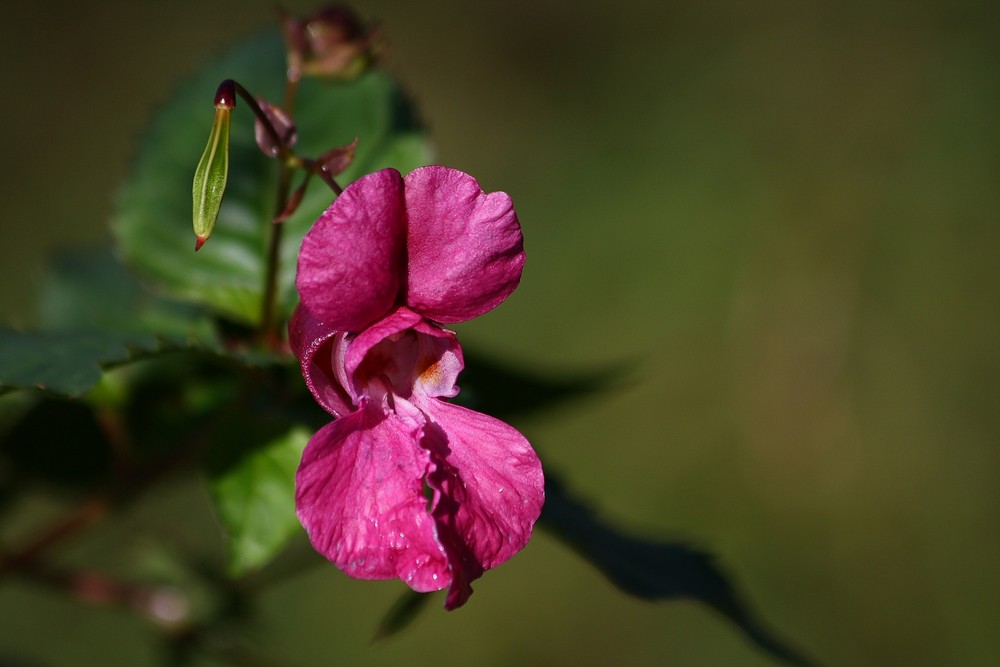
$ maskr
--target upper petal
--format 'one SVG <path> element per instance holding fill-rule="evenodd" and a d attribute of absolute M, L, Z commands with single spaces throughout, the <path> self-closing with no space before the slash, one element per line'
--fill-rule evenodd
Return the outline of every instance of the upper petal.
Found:
<path fill-rule="evenodd" d="M 485 194 L 473 177 L 460 171 L 442 166 L 429 166 L 416 169 L 405 176 L 405 195 L 408 224 L 407 243 L 408 260 L 407 305 L 430 319 L 447 323 L 467 320 L 489 311 L 505 299 L 518 286 L 525 257 L 520 226 L 509 196 L 501 192 Z"/>
<path fill-rule="evenodd" d="M 313 318 L 332 330 L 357 331 L 387 313 L 396 300 L 401 287 L 405 247 L 406 228 L 402 178 L 394 169 L 385 169 L 362 177 L 347 187 L 314 224 L 303 240 L 299 255 L 296 282 L 302 305 Z"/>
<path fill-rule="evenodd" d="M 315 548 L 348 575 L 363 579 L 401 579 L 415 590 L 423 592 L 437 590 L 449 585 L 452 579 L 446 554 L 437 539 L 435 522 L 428 512 L 423 490 L 423 479 L 429 463 L 428 453 L 415 444 L 423 426 L 419 421 L 389 412 L 379 405 L 372 403 L 358 411 L 332 422 L 315 434 L 306 447 L 296 477 L 296 505 L 299 518 Z"/>
<path fill-rule="evenodd" d="M 544 502 L 544 480 L 540 461 L 528 442 L 516 429 L 493 417 L 435 399 L 422 399 L 415 404 L 429 419 L 420 444 L 429 449 L 434 467 L 428 478 L 428 485 L 434 490 L 433 513 L 438 525 L 438 539 L 448 552 L 454 577 L 445 606 L 452 609 L 464 603 L 472 592 L 469 583 L 487 569 L 500 565 L 527 544 Z"/>

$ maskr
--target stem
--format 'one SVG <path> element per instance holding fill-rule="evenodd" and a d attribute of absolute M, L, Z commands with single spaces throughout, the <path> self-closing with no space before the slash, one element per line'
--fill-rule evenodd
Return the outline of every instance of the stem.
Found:
<path fill-rule="evenodd" d="M 262 297 L 260 326 L 258 330 L 258 339 L 264 345 L 275 350 L 281 348 L 281 336 L 278 331 L 277 312 L 277 286 L 280 264 L 280 254 L 283 222 L 291 193 L 292 171 L 294 166 L 304 167 L 317 174 L 337 196 L 343 191 L 332 176 L 314 161 L 299 159 L 285 142 L 251 93 L 235 80 L 228 80 L 250 108 L 264 128 L 273 144 L 278 147 L 278 171 L 275 208 L 270 227 L 267 250 L 264 283 Z M 284 108 L 289 115 L 295 104 L 298 82 L 297 78 L 286 80 Z"/>
<path fill-rule="evenodd" d="M 331 174 L 315 161 L 306 161 L 307 168 L 313 173 L 317 174 L 332 191 L 337 197 L 343 192 L 343 188 L 338 184 Z"/>
<path fill-rule="evenodd" d="M 139 497 L 165 476 L 191 463 L 200 456 L 207 442 L 206 435 L 210 430 L 205 425 L 196 431 L 191 439 L 162 459 L 137 467 L 120 470 L 110 486 L 82 500 L 66 514 L 48 525 L 21 547 L 9 552 L 0 552 L 0 577 L 31 568 L 46 552 L 73 537 L 91 528 L 107 517 L 117 507 L 123 506 Z"/>
<path fill-rule="evenodd" d="M 30 566 L 40 555 L 53 546 L 84 530 L 104 517 L 110 509 L 111 504 L 108 498 L 100 496 L 94 496 L 75 508 L 71 512 L 48 527 L 32 540 L 21 548 L 0 558 L 0 576 Z"/>
<path fill-rule="evenodd" d="M 250 92 L 235 80 L 231 80 L 237 92 L 244 100 L 258 119 L 263 125 L 271 140 L 279 149 L 278 160 L 283 162 L 292 156 L 292 151 L 285 143 L 269 119 Z"/>
<path fill-rule="evenodd" d="M 269 230 L 261 311 L 261 320 L 258 332 L 259 342 L 272 349 L 278 349 L 280 345 L 280 336 L 277 331 L 276 308 L 277 279 L 279 271 L 281 238 L 283 224 L 275 224 L 286 208 L 291 186 L 291 170 L 289 163 L 295 156 L 279 134 L 252 94 L 238 82 L 229 80 L 267 132 L 272 143 L 278 147 L 278 172 L 275 211 Z M 293 98 L 296 87 L 289 85 L 286 89 L 285 107 L 289 108 L 294 102 Z"/>
<path fill-rule="evenodd" d="M 286 81 L 285 96 L 285 105 L 284 110 L 291 118 L 294 114 L 294 106 L 299 83 L 300 75 L 296 75 L 293 81 L 291 78 Z"/>
<path fill-rule="evenodd" d="M 269 235 L 266 261 L 260 332 L 261 339 L 264 344 L 273 349 L 277 349 L 280 345 L 280 337 L 277 330 L 276 311 L 277 282 L 280 264 L 280 253 L 281 241 L 284 225 L 280 223 L 271 223 L 269 227 Z M 275 217 L 281 216 L 286 207 L 291 186 L 292 172 L 285 163 L 279 163 Z"/>
<path fill-rule="evenodd" d="M 123 475 L 119 478 L 120 486 L 117 493 L 97 493 L 74 507 L 70 512 L 47 527 L 25 545 L 13 552 L 0 555 L 0 576 L 30 567 L 43 554 L 51 548 L 84 531 L 106 517 L 116 504 L 120 504 L 139 495 L 164 475 L 189 460 L 194 451 L 181 450 L 179 454 L 172 456 L 168 459 L 134 472 L 131 478 Z M 202 443 L 200 438 L 191 446 L 200 449 Z"/>
<path fill-rule="evenodd" d="M 288 158 L 292 154 L 259 106 L 254 100 L 252 107 L 257 117 L 261 118 L 272 139 L 280 148 L 275 208 L 270 226 L 266 260 L 264 288 L 262 298 L 261 322 L 259 332 L 261 342 L 272 349 L 279 349 L 281 337 L 278 332 L 277 313 L 277 283 L 280 266 L 280 251 L 284 225 L 280 222 L 276 222 L 285 212 L 291 191 L 292 173 Z M 287 80 L 285 90 L 284 107 L 290 115 L 294 107 L 297 90 L 297 81 Z M 237 89 L 244 98 L 252 98 L 242 85 L 237 84 Z"/>

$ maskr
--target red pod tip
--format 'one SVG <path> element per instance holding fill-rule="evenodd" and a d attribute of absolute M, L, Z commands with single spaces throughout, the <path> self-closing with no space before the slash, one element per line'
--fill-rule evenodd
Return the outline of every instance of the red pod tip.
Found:
<path fill-rule="evenodd" d="M 218 109 L 234 109 L 236 104 L 236 97 L 235 82 L 231 79 L 225 79 L 219 86 L 216 93 L 214 105 Z"/>

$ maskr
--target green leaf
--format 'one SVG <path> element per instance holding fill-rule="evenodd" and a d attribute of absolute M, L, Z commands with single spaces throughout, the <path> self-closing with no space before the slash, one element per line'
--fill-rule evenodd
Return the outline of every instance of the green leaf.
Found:
<path fill-rule="evenodd" d="M 140 358 L 186 350 L 219 350 L 215 327 L 206 314 L 188 305 L 157 298 L 142 289 L 133 276 L 105 250 L 62 254 L 54 261 L 43 280 L 38 301 L 39 318 L 45 332 L 25 332 L 0 329 L 0 391 L 21 388 L 38 388 L 57 394 L 73 397 L 82 395 L 97 383 L 105 369 Z"/>
<path fill-rule="evenodd" d="M 159 291 L 185 301 L 203 304 L 240 323 L 255 325 L 260 317 L 267 240 L 275 210 L 275 161 L 262 155 L 254 141 L 253 113 L 238 101 L 233 115 L 228 184 L 212 239 L 195 255 L 191 233 L 191 180 L 212 121 L 214 92 L 222 80 L 233 77 L 258 96 L 280 105 L 283 93 L 285 60 L 282 42 L 276 35 L 240 45 L 183 85 L 156 117 L 117 203 L 112 227 L 126 261 Z M 299 140 L 295 150 L 308 158 L 360 138 L 354 162 L 338 180 L 343 186 L 366 173 L 390 166 L 405 172 L 430 161 L 432 154 L 410 103 L 391 76 L 375 68 L 350 82 L 326 82 L 311 78 L 302 80 L 296 104 L 295 119 Z M 294 277 L 295 260 L 302 237 L 321 212 L 331 203 L 334 194 L 317 179 L 313 180 L 298 211 L 285 222 L 279 279 L 279 309 L 285 317 L 295 305 Z"/>
<path fill-rule="evenodd" d="M 272 559 L 291 537 L 300 529 L 295 510 L 295 472 L 302 454 L 311 434 L 307 429 L 296 427 L 244 456 L 233 466 L 213 476 L 211 480 L 211 491 L 221 520 L 228 534 L 229 569 L 232 576 L 239 576 L 263 566 Z"/>
<path fill-rule="evenodd" d="M 178 346 L 166 340 L 150 335 L 125 336 L 111 332 L 86 331 L 44 332 L 26 332 L 0 329 L 0 393 L 15 389 L 40 389 L 51 393 L 68 397 L 79 397 L 96 385 L 106 370 L 131 362 L 172 354 L 204 350 L 200 345 Z"/>
<path fill-rule="evenodd" d="M 103 367 L 129 360 L 132 353 L 118 336 L 93 332 L 28 333 L 0 329 L 0 391 L 18 388 L 36 388 L 68 396 L 79 396 L 99 381 Z M 143 341 L 155 349 L 155 340 Z"/>
<path fill-rule="evenodd" d="M 217 334 L 213 323 L 207 314 L 193 306 L 156 297 L 143 288 L 132 274 L 106 249 L 63 252 L 52 260 L 42 281 L 38 302 L 38 309 L 41 329 L 53 331 L 88 331 L 101 332 L 106 335 L 117 334 L 124 340 L 151 336 L 182 347 L 195 342 L 210 348 L 218 347 Z"/>

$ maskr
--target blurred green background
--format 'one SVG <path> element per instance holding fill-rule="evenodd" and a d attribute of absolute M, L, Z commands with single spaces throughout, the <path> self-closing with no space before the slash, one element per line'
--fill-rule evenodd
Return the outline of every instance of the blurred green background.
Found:
<path fill-rule="evenodd" d="M 528 261 L 521 288 L 502 308 L 462 328 L 463 343 L 529 369 L 556 374 L 629 363 L 628 381 L 611 390 L 517 425 L 536 443 L 545 460 L 616 523 L 652 537 L 690 540 L 713 551 L 770 625 L 827 665 L 992 665 L 1000 655 L 1000 382 L 998 256 L 1000 241 L 1000 11 L 990 2 L 895 3 L 514 1 L 498 3 L 362 1 L 356 7 L 381 23 L 390 43 L 387 62 L 413 92 L 433 132 L 441 160 L 513 195 L 525 230 Z M 272 25 L 273 2 L 19 3 L 0 25 L 4 69 L 0 124 L 3 141 L 0 310 L 8 323 L 30 324 L 32 285 L 53 249 L 109 242 L 104 224 L 145 122 L 181 78 L 221 47 Z M 541 531 L 522 554 L 478 582 L 471 603 L 453 614 L 431 608 L 403 636 L 372 645 L 372 629 L 403 586 L 350 581 L 332 567 L 313 568 L 270 589 L 243 639 L 277 665 L 771 665 L 728 622 L 694 603 L 647 604 L 625 597 L 548 534 Z M 0 583 L 0 664 L 138 666 L 156 663 L 155 630 L 119 611 L 89 608 L 9 577 Z M 119 567 L 159 534 L 221 552 L 221 538 L 198 482 L 168 483 L 120 519 L 69 545 L 66 560 L 106 552 L 110 568 Z M 40 497 L 34 511 L 43 516 L 58 509 Z M 295 1 L 284 6 L 302 14 L 317 4 Z"/>

